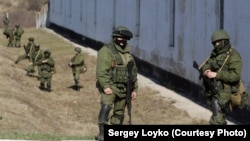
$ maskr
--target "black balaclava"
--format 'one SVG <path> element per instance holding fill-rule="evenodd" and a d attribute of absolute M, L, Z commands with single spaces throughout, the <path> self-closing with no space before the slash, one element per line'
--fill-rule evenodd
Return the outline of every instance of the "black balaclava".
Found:
<path fill-rule="evenodd" d="M 220 44 L 219 45 L 215 45 L 215 42 L 213 42 L 214 47 L 215 51 L 217 51 L 221 50 L 228 45 L 229 45 L 230 41 L 229 43 L 229 40 L 220 40 Z"/>
<path fill-rule="evenodd" d="M 125 38 L 121 38 L 121 40 L 117 40 L 119 39 L 116 37 L 114 39 L 115 44 L 119 45 L 120 47 L 125 48 L 127 44 L 127 39 Z"/>

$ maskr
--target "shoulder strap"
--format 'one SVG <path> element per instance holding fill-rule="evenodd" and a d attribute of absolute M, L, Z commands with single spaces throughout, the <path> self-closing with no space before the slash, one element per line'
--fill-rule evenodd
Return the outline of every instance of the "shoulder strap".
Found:
<path fill-rule="evenodd" d="M 228 59 L 231 54 L 232 48 L 229 48 L 231 49 L 227 52 L 227 56 L 224 61 L 222 65 L 218 71 L 219 73 L 227 61 Z"/>
<path fill-rule="evenodd" d="M 38 56 L 39 56 L 41 50 L 39 48 L 39 51 L 38 51 L 36 56 L 34 60 L 36 61 Z"/>
<path fill-rule="evenodd" d="M 206 59 L 205 60 L 201 65 L 200 65 L 198 69 L 200 70 L 201 68 L 207 61 L 210 57 L 210 56 Z"/>

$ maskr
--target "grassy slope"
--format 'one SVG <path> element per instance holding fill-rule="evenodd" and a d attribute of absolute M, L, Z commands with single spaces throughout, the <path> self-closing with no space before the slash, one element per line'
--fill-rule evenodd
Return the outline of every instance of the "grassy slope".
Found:
<path fill-rule="evenodd" d="M 97 119 L 99 108 L 99 96 L 95 86 L 95 70 L 96 58 L 84 52 L 86 62 L 88 66 L 88 71 L 82 75 L 81 80 L 84 87 L 80 92 L 75 92 L 69 87 L 74 84 L 70 68 L 67 65 L 74 53 L 73 49 L 74 45 L 53 34 L 47 32 L 46 30 L 30 28 L 25 30 L 25 33 L 21 42 L 26 43 L 28 37 L 31 36 L 35 37 L 36 42 L 40 44 L 42 49 L 49 49 L 51 51 L 56 63 L 56 69 L 57 73 L 53 76 L 52 87 L 53 91 L 50 93 L 46 93 L 39 90 L 39 81 L 34 77 L 26 77 L 24 69 L 28 64 L 27 60 L 21 61 L 18 65 L 13 64 L 16 57 L 24 52 L 22 48 L 11 48 L 5 47 L 7 41 L 2 35 L 0 38 L 0 64 L 1 68 L 0 73 L 0 86 L 0 115 L 4 117 L 0 122 L 0 136 L 7 133 L 19 135 L 15 133 L 41 134 L 48 138 L 48 135 L 72 136 L 92 138 L 98 132 L 97 123 Z M 139 90 L 139 96 L 137 100 L 133 102 L 132 117 L 133 124 L 206 124 L 206 122 L 190 118 L 186 112 L 175 108 L 172 104 L 174 101 L 166 100 L 157 94 L 158 92 L 149 88 L 141 86 Z M 127 115 L 125 119 L 125 125 L 127 120 Z"/>

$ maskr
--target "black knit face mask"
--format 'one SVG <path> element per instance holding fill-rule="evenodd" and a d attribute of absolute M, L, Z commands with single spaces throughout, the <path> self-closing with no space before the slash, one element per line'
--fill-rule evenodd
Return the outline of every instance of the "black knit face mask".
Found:
<path fill-rule="evenodd" d="M 117 38 L 116 37 L 114 41 L 115 43 L 116 44 L 123 48 L 127 45 L 127 39 L 118 37 Z"/>
<path fill-rule="evenodd" d="M 227 46 L 229 44 L 229 40 L 218 40 L 220 41 L 216 41 L 211 44 L 213 44 L 215 48 L 221 48 Z"/>

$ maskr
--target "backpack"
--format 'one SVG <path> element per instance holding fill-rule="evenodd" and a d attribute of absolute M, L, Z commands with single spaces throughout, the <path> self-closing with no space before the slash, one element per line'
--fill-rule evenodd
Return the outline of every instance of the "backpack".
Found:
<path fill-rule="evenodd" d="M 247 105 L 248 101 L 248 94 L 246 90 L 243 82 L 241 78 L 238 84 L 238 88 L 237 92 L 230 95 L 230 102 L 229 107 L 232 112 L 235 107 L 239 107 L 241 109 L 245 107 Z M 223 67 L 230 56 L 231 54 L 231 50 L 233 49 L 230 49 L 228 54 L 227 55 L 227 56 L 222 65 L 218 71 L 219 72 Z"/>

